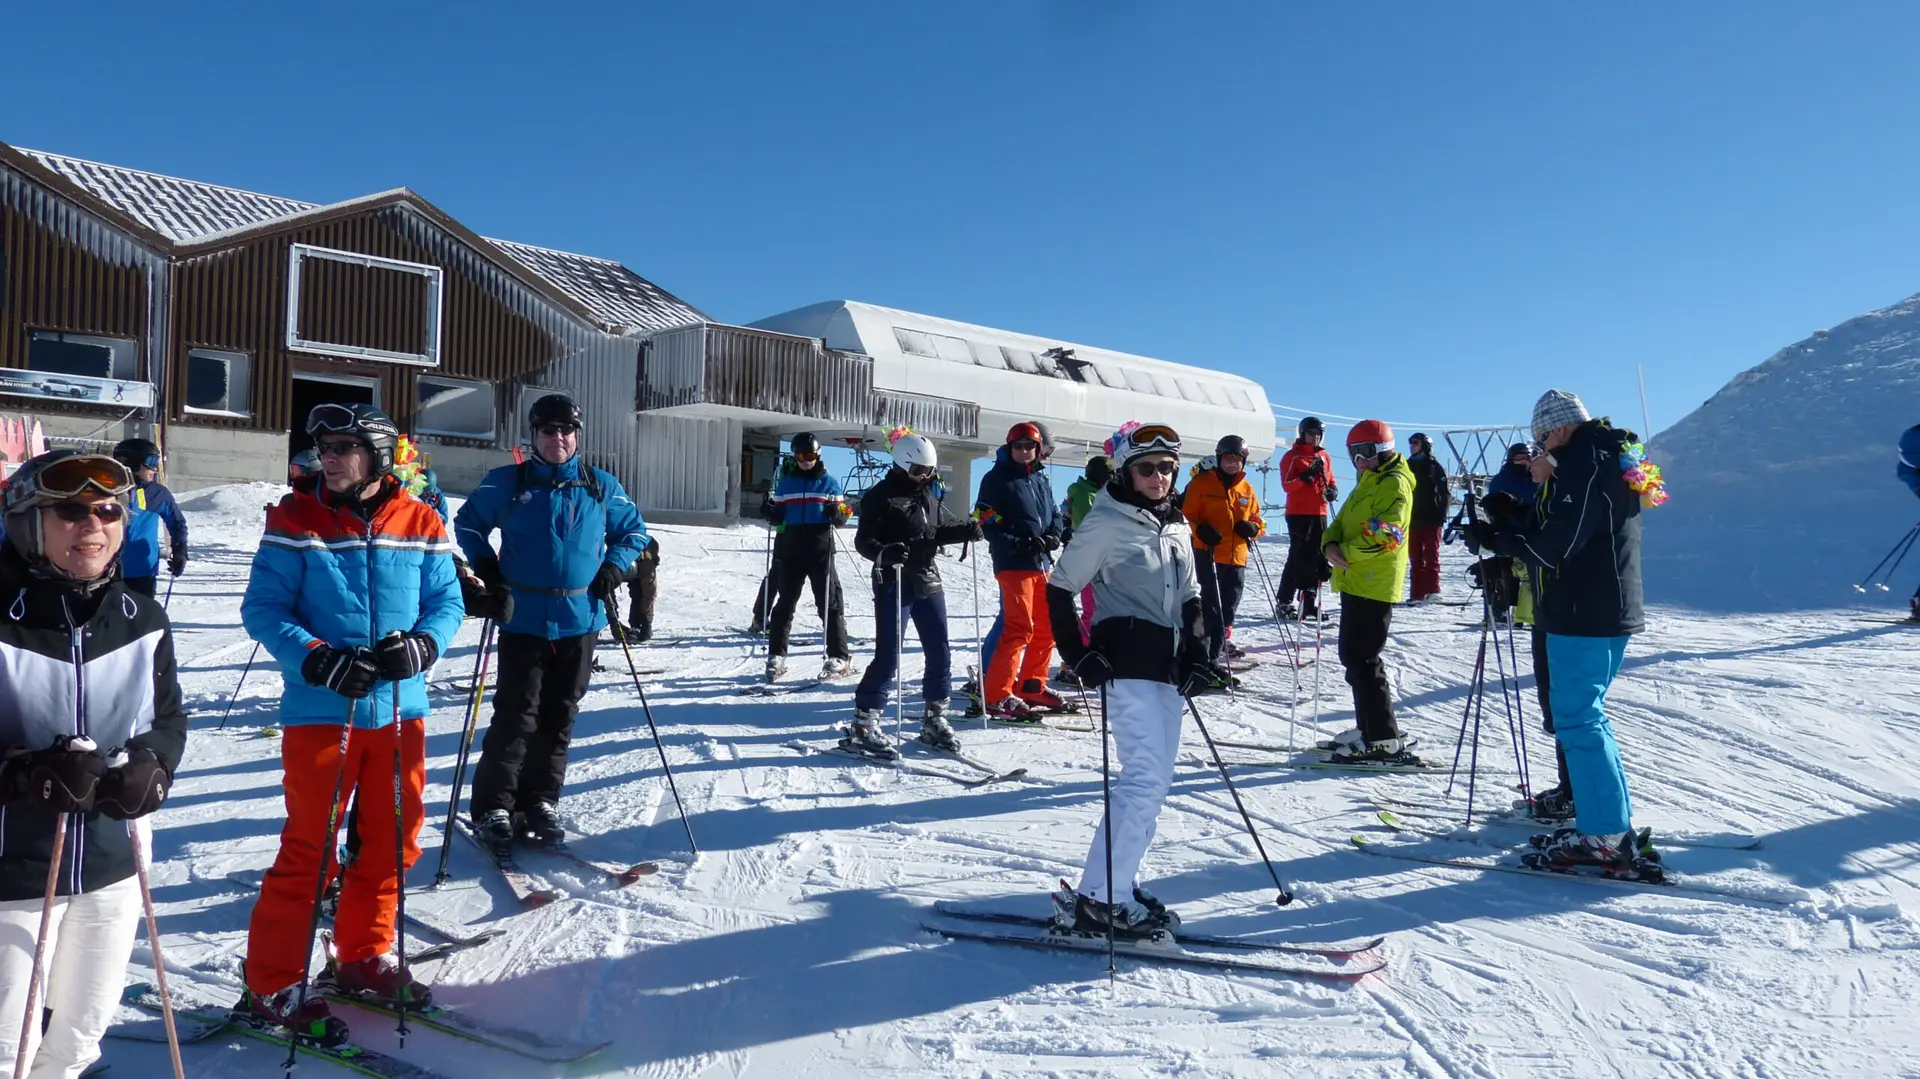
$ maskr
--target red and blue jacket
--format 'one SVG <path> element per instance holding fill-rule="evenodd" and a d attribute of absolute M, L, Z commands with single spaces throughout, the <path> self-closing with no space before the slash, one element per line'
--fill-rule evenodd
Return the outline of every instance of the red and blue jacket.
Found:
<path fill-rule="evenodd" d="M 827 470 L 823 463 L 810 473 L 800 470 L 790 458 L 782 467 L 779 478 L 769 497 L 774 514 L 773 522 L 786 526 L 836 526 L 844 522 L 847 516 L 846 503 L 841 485 Z"/>
<path fill-rule="evenodd" d="M 382 478 L 380 493 L 369 503 L 333 500 L 312 476 L 294 481 L 294 491 L 269 511 L 240 611 L 245 628 L 279 662 L 285 687 L 280 716 L 286 725 L 339 724 L 345 719 L 346 697 L 306 682 L 300 671 L 312 648 L 369 646 L 392 630 L 429 635 L 444 656 L 465 614 L 451 542 L 443 522 L 430 507 L 404 492 L 391 476 Z M 373 694 L 353 705 L 355 727 L 381 727 L 392 721 L 397 690 L 401 719 L 423 718 L 429 711 L 424 673 L 400 683 L 379 681 Z"/>

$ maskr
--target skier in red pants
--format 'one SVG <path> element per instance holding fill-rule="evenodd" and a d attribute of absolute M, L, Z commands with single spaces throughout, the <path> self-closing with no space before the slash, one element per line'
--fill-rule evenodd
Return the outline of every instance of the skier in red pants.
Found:
<path fill-rule="evenodd" d="M 1439 557 L 1443 527 L 1451 508 L 1451 495 L 1447 470 L 1434 456 L 1431 440 L 1423 433 L 1415 433 L 1410 439 L 1407 460 L 1415 479 L 1411 536 L 1412 597 L 1415 602 L 1438 600 L 1441 594 Z"/>

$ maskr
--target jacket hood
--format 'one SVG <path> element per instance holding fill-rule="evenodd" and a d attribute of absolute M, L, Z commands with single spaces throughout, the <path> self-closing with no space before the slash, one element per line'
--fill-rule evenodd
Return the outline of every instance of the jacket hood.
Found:
<path fill-rule="evenodd" d="M 1170 490 L 1168 497 L 1157 502 L 1150 502 L 1127 484 L 1124 472 L 1118 472 L 1105 488 L 1108 495 L 1123 506 L 1141 510 L 1165 524 L 1181 517 L 1178 500 Z"/>

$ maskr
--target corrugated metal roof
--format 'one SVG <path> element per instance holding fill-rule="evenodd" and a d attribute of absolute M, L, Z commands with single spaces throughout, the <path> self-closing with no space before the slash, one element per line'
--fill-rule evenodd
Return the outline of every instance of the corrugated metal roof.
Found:
<path fill-rule="evenodd" d="M 319 209 L 321 205 L 24 148 L 20 151 L 72 183 L 176 243 L 188 243 Z M 707 320 L 701 312 L 617 262 L 502 240 L 489 240 L 614 328 L 650 331 Z"/>

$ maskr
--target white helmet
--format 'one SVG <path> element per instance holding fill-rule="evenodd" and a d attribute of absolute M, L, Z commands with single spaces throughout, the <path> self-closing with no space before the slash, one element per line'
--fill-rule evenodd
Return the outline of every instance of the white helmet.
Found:
<path fill-rule="evenodd" d="M 906 434 L 894 442 L 892 449 L 892 461 L 895 466 L 904 470 L 916 465 L 930 467 L 937 467 L 937 452 L 933 443 L 925 437 L 917 434 Z"/>

